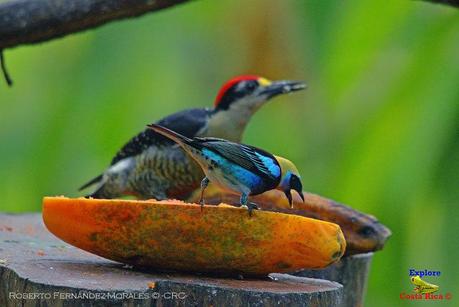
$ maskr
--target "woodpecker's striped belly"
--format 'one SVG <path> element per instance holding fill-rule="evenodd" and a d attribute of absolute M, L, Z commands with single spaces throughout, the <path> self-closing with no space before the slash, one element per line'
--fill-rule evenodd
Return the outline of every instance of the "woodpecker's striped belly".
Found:
<path fill-rule="evenodd" d="M 136 162 L 135 169 L 129 179 L 129 185 L 132 190 L 143 198 L 154 198 L 158 199 L 173 198 L 184 199 L 199 186 L 200 182 L 204 176 L 204 174 L 198 164 L 192 159 L 178 146 L 158 148 L 150 148 L 140 155 L 136 156 Z"/>

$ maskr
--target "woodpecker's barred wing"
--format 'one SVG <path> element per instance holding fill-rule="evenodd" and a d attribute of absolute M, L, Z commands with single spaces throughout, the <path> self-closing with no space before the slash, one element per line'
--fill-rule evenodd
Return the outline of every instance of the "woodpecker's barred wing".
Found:
<path fill-rule="evenodd" d="M 175 113 L 164 118 L 157 122 L 157 124 L 181 134 L 192 139 L 207 123 L 208 117 L 211 115 L 212 111 L 208 109 L 200 108 L 202 109 L 195 108 L 197 109 L 190 109 Z M 138 155 L 151 146 L 171 146 L 176 143 L 151 129 L 145 129 L 122 147 L 111 161 L 111 166 L 123 159 Z"/>
<path fill-rule="evenodd" d="M 205 140 L 205 146 L 222 156 L 226 159 L 248 170 L 265 178 L 268 178 L 273 181 L 276 181 L 280 179 L 280 167 L 277 161 L 273 155 L 261 149 L 247 145 L 234 143 L 215 138 L 203 138 L 199 140 Z"/>

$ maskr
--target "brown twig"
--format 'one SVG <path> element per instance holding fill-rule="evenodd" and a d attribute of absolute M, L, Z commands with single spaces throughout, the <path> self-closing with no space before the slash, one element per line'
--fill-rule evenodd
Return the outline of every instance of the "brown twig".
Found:
<path fill-rule="evenodd" d="M 0 4 L 0 50 L 13 47 L 24 44 L 30 44 L 45 41 L 99 26 L 111 21 L 138 16 L 150 12 L 159 10 L 173 6 L 180 3 L 188 2 L 190 0 L 39 0 L 10 0 Z"/>
<path fill-rule="evenodd" d="M 3 50 L 0 50 L 0 64 L 2 72 L 4 76 L 5 80 L 8 85 L 8 86 L 12 86 L 13 84 L 12 80 L 7 70 L 5 61 L 4 57 Z"/>
<path fill-rule="evenodd" d="M 422 0 L 425 1 L 435 3 L 447 5 L 457 7 L 459 7 L 459 0 Z"/>

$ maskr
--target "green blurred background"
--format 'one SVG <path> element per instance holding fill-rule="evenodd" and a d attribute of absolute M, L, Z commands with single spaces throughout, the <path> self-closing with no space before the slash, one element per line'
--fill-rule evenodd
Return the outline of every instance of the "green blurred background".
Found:
<path fill-rule="evenodd" d="M 1 211 L 39 211 L 43 195 L 78 196 L 76 188 L 105 169 L 118 148 L 150 122 L 184 108 L 211 105 L 218 89 L 224 81 L 237 74 L 254 73 L 273 79 L 296 79 L 308 81 L 308 91 L 276 99 L 258 112 L 249 125 L 244 141 L 290 158 L 300 167 L 306 190 L 338 200 L 377 217 L 394 232 L 383 252 L 375 254 L 366 299 L 366 306 L 425 305 L 420 302 L 400 301 L 399 293 L 413 291 L 408 276 L 408 268 L 439 270 L 443 273 L 439 279 L 426 279 L 440 285 L 440 293 L 452 292 L 454 298 L 443 306 L 459 306 L 459 219 L 457 210 L 459 200 L 459 11 L 449 7 L 416 1 L 282 1 L 276 0 L 218 1 L 202 0 L 128 21 L 116 22 L 98 29 L 36 46 L 22 47 L 6 51 L 7 63 L 16 85 L 10 89 L 0 81 L 0 177 Z"/>

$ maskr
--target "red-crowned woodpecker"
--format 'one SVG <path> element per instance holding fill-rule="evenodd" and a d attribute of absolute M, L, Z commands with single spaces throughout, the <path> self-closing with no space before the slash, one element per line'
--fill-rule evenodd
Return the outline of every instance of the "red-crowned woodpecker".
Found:
<path fill-rule="evenodd" d="M 199 186 L 204 174 L 200 167 L 174 142 L 151 129 L 145 129 L 131 140 L 119 150 L 104 173 L 91 180 L 80 188 L 80 191 L 92 185 L 96 185 L 95 191 L 88 197 L 99 198 L 115 198 L 125 195 L 133 195 L 142 199 L 185 199 Z M 258 76 L 250 76 L 246 75 L 233 78 L 223 85 L 216 98 L 213 108 L 194 108 L 175 113 L 158 121 L 157 124 L 172 130 L 190 138 L 197 137 L 217 137 L 240 143 L 246 126 L 255 112 L 269 100 L 276 96 L 304 89 L 305 83 L 294 81 L 271 81 Z"/>

